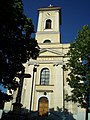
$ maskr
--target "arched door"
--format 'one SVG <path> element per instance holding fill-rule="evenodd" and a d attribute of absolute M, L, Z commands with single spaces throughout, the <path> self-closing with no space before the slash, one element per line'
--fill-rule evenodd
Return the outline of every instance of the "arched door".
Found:
<path fill-rule="evenodd" d="M 38 112 L 40 116 L 44 116 L 48 114 L 48 99 L 46 97 L 42 97 L 39 99 L 38 108 Z"/>

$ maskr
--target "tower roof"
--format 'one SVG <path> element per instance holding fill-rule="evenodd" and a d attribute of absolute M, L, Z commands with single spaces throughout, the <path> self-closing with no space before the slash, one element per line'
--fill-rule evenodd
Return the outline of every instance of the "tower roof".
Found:
<path fill-rule="evenodd" d="M 42 11 L 55 10 L 60 10 L 62 8 L 60 7 L 54 6 L 50 4 L 48 7 L 39 8 L 38 11 Z"/>

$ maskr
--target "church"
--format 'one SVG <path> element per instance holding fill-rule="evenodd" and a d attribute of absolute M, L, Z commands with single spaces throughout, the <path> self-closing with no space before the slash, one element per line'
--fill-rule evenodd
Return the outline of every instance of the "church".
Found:
<path fill-rule="evenodd" d="M 71 94 L 70 91 L 71 90 L 66 81 L 67 75 L 68 77 L 68 72 L 63 70 L 63 67 L 69 58 L 66 55 L 67 51 L 68 52 L 70 44 L 62 44 L 61 41 L 61 8 L 59 7 L 55 7 L 51 5 L 45 8 L 39 8 L 38 11 L 38 22 L 36 35 L 36 39 L 39 45 L 40 49 L 40 53 L 37 59 L 35 60 L 31 59 L 24 65 L 25 67 L 25 73 L 29 74 L 32 76 L 29 78 L 24 78 L 23 83 L 21 94 L 21 98 L 20 103 L 22 104 L 22 108 L 24 108 L 31 111 L 38 111 L 39 115 L 47 114 L 50 110 L 58 111 L 58 108 L 63 110 L 64 109 L 68 109 L 68 111 L 72 113 L 77 120 L 83 120 L 85 116 L 82 109 L 78 108 L 77 105 L 71 102 L 67 102 L 63 99 L 65 99 L 65 93 Z M 13 110 L 13 103 L 17 102 L 16 101 L 17 93 L 18 89 L 17 91 L 13 92 L 13 100 L 10 100 L 12 101 L 6 103 L 4 109 L 6 111 Z"/>

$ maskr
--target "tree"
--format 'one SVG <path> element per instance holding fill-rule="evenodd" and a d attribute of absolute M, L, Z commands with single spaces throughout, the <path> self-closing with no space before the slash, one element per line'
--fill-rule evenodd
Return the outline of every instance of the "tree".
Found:
<path fill-rule="evenodd" d="M 70 73 L 68 75 L 67 81 L 71 88 L 72 88 L 71 92 L 71 96 L 67 95 L 66 96 L 66 100 L 69 101 L 77 102 L 82 108 L 86 108 L 87 111 L 89 103 L 88 99 L 90 91 L 90 66 L 89 62 L 90 64 L 90 58 L 89 60 L 90 54 L 90 29 L 88 25 L 86 25 L 81 28 L 83 29 L 78 32 L 78 35 L 75 41 L 75 42 L 72 43 L 70 47 L 70 49 L 67 54 L 69 58 L 69 59 L 65 67 L 66 70 L 70 70 Z"/>
<path fill-rule="evenodd" d="M 16 90 L 18 86 L 19 86 L 17 81 L 16 81 L 15 77 L 18 72 L 22 72 L 24 69 L 23 63 L 26 63 L 30 58 L 35 59 L 36 59 L 39 54 L 39 47 L 37 41 L 33 38 L 31 36 L 32 33 L 34 33 L 34 27 L 32 23 L 32 20 L 26 16 L 23 12 L 23 5 L 22 0 L 0 0 L 0 83 L 3 87 L 4 88 L 8 89 L 11 93 L 11 90 Z M 8 95 L 5 93 L 0 89 L 0 101 L 4 102 L 9 100 L 11 99 L 11 95 Z"/>

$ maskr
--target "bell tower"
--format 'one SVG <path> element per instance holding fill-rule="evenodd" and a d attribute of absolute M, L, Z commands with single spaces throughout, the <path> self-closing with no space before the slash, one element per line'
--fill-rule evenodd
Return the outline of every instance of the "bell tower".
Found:
<path fill-rule="evenodd" d="M 39 15 L 38 20 L 38 24 L 37 29 L 36 38 L 38 41 L 38 43 L 55 43 L 60 44 L 60 31 L 61 19 L 60 15 L 61 17 L 61 8 L 59 7 L 55 7 L 51 5 L 46 8 L 39 8 L 38 11 Z"/>

